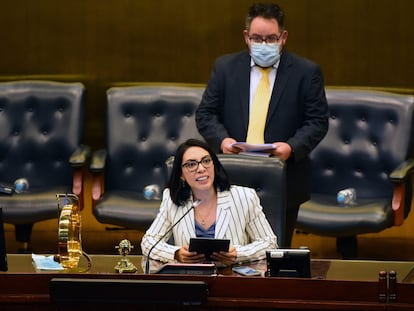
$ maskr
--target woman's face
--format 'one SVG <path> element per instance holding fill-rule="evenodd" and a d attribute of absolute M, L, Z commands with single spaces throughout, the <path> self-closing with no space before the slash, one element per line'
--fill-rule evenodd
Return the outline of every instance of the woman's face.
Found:
<path fill-rule="evenodd" d="M 200 147 L 190 147 L 185 151 L 183 155 L 182 168 L 182 179 L 186 181 L 189 185 L 193 191 L 209 190 L 213 187 L 214 177 L 215 179 L 214 166 L 213 161 L 209 153 L 204 149 Z"/>

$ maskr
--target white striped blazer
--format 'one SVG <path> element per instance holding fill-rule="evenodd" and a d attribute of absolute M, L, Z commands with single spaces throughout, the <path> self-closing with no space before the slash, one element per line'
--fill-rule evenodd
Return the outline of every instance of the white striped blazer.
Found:
<path fill-rule="evenodd" d="M 216 221 L 215 238 L 230 239 L 230 243 L 236 248 L 237 254 L 236 262 L 265 259 L 265 250 L 277 248 L 277 238 L 268 222 L 260 204 L 260 201 L 254 189 L 238 186 L 231 186 L 230 191 L 218 192 L 217 197 L 217 212 Z M 171 200 L 169 189 L 165 189 L 163 193 L 163 197 L 158 215 L 143 237 L 141 243 L 141 249 L 144 256 L 148 256 L 148 253 L 151 248 L 191 206 L 193 202 L 189 200 L 186 205 L 177 207 Z M 183 245 L 188 245 L 191 237 L 196 237 L 195 226 L 194 210 L 192 210 L 173 228 L 172 232 L 165 237 L 151 252 L 150 258 L 164 262 L 169 262 L 174 261 L 174 253 Z M 167 244 L 172 234 L 175 245 Z"/>

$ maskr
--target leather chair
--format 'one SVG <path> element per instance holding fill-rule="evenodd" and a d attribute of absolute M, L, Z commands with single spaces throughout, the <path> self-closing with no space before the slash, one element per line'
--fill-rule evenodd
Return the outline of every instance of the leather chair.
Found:
<path fill-rule="evenodd" d="M 3 218 L 5 223 L 14 224 L 16 240 L 23 243 L 23 250 L 28 248 L 31 236 L 33 224 L 37 222 L 58 217 L 57 193 L 73 193 L 79 196 L 81 203 L 83 198 L 83 168 L 90 152 L 89 148 L 80 144 L 83 132 L 83 111 L 85 87 L 80 83 L 69 83 L 46 81 L 16 81 L 0 83 L 0 182 L 11 184 L 18 178 L 26 178 L 29 184 L 28 191 L 20 194 L 0 194 L 0 206 L 3 210 Z"/>
<path fill-rule="evenodd" d="M 284 161 L 275 157 L 266 157 L 243 154 L 217 154 L 218 158 L 226 171 L 229 177 L 231 184 L 249 187 L 255 189 L 259 197 L 265 215 L 277 237 L 279 247 L 288 247 L 286 232 L 286 165 Z M 166 162 L 169 174 L 171 174 L 174 158 L 172 155 Z"/>
<path fill-rule="evenodd" d="M 279 247 L 286 247 L 285 218 L 286 220 L 286 173 L 285 162 L 279 158 L 271 157 L 264 157 L 247 155 L 225 154 L 218 154 L 219 159 L 229 176 L 231 184 L 235 184 L 249 187 L 255 189 L 258 195 L 266 217 L 277 237 Z"/>
<path fill-rule="evenodd" d="M 154 219 L 159 209 L 160 199 L 146 200 L 143 194 L 144 188 L 149 185 L 155 185 L 162 191 L 166 184 L 168 172 L 165 162 L 170 156 L 174 154 L 179 144 L 190 138 L 202 139 L 196 128 L 194 116 L 195 111 L 201 99 L 204 88 L 196 85 L 147 85 L 114 87 L 107 90 L 106 148 L 95 152 L 91 161 L 93 214 L 99 222 L 131 229 L 146 230 Z"/>
<path fill-rule="evenodd" d="M 357 235 L 379 232 L 392 226 L 401 225 L 409 212 L 412 200 L 412 184 L 414 168 L 413 150 L 414 142 L 414 101 L 413 96 L 382 91 L 362 89 L 328 89 L 326 93 L 330 112 L 330 125 L 327 135 L 311 154 L 311 199 L 300 207 L 296 227 L 305 232 L 337 238 L 337 249 L 343 258 L 354 258 L 358 256 Z M 356 205 L 341 208 L 335 201 L 338 190 L 355 187 L 357 195 Z"/>

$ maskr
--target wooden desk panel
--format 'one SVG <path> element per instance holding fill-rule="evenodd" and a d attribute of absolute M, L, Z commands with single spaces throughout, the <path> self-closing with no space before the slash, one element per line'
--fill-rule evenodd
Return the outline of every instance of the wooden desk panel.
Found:
<path fill-rule="evenodd" d="M 414 310 L 414 283 L 401 283 L 404 274 L 408 274 L 414 264 L 407 262 L 314 261 L 311 269 L 319 272 L 310 279 L 275 278 L 234 276 L 228 268 L 221 271 L 224 275 L 211 276 L 171 275 L 118 274 L 114 272 L 114 267 L 119 260 L 119 256 L 110 256 L 96 255 L 92 256 L 92 269 L 85 273 L 51 272 L 36 272 L 33 266 L 29 255 L 8 255 L 9 271 L 4 273 L 0 273 L 0 309 L 11 307 L 18 310 L 54 310 L 58 309 L 95 310 L 110 310 L 115 309 L 131 310 L 137 306 L 124 305 L 116 306 L 104 302 L 106 297 L 102 297 L 102 304 L 93 306 L 87 305 L 56 306 L 51 303 L 49 292 L 49 283 L 52 278 L 74 278 L 151 280 L 191 280 L 207 282 L 209 292 L 207 305 L 198 306 L 179 306 L 178 310 L 264 310 L 269 309 L 276 310 L 280 309 L 297 310 Z M 392 269 L 397 271 L 399 283 L 397 285 L 397 303 L 378 303 L 378 270 Z M 141 264 L 139 256 L 131 256 L 131 260 L 138 268 Z M 151 306 L 151 310 L 164 309 L 165 306 Z M 256 268 L 263 267 L 263 263 L 259 263 Z M 345 279 L 340 280 L 339 275 Z M 351 279 L 356 276 L 356 280 Z"/>

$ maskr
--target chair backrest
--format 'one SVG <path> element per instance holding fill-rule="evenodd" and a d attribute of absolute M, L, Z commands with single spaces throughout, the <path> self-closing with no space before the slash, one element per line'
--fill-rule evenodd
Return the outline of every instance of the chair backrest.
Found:
<path fill-rule="evenodd" d="M 83 131 L 83 112 L 84 86 L 80 83 L 65 83 L 46 81 L 16 81 L 0 83 L 0 170 L 1 182 L 13 183 L 16 178 L 23 177 L 29 180 L 30 189 L 41 188 L 47 188 L 51 186 L 72 185 L 73 172 L 68 159 L 81 142 Z"/>
<path fill-rule="evenodd" d="M 229 176 L 231 183 L 249 187 L 255 189 L 260 199 L 263 210 L 273 230 L 277 236 L 279 246 L 285 246 L 285 241 L 286 237 L 285 230 L 286 206 L 286 182 L 285 163 L 278 158 L 274 158 L 255 156 L 228 154 L 218 154 L 219 159 Z"/>
<path fill-rule="evenodd" d="M 327 89 L 326 94 L 330 112 L 329 130 L 326 136 L 311 154 L 311 167 L 312 193 L 336 194 L 338 190 L 350 187 L 356 188 L 358 198 L 382 197 L 387 198 L 392 197 L 393 190 L 389 177 L 390 172 L 411 155 L 414 149 L 414 98 L 410 95 L 405 95 L 388 92 L 352 89 Z"/>
<path fill-rule="evenodd" d="M 166 179 L 165 162 L 169 156 L 174 154 L 178 146 L 188 138 L 195 138 L 202 139 L 197 130 L 194 117 L 195 111 L 201 100 L 204 87 L 192 86 L 146 86 L 136 86 L 114 87 L 107 90 L 107 125 L 106 132 L 107 144 L 106 182 L 105 189 L 114 190 L 137 191 L 141 193 L 143 188 L 149 184 L 157 184 L 164 188 Z"/>

